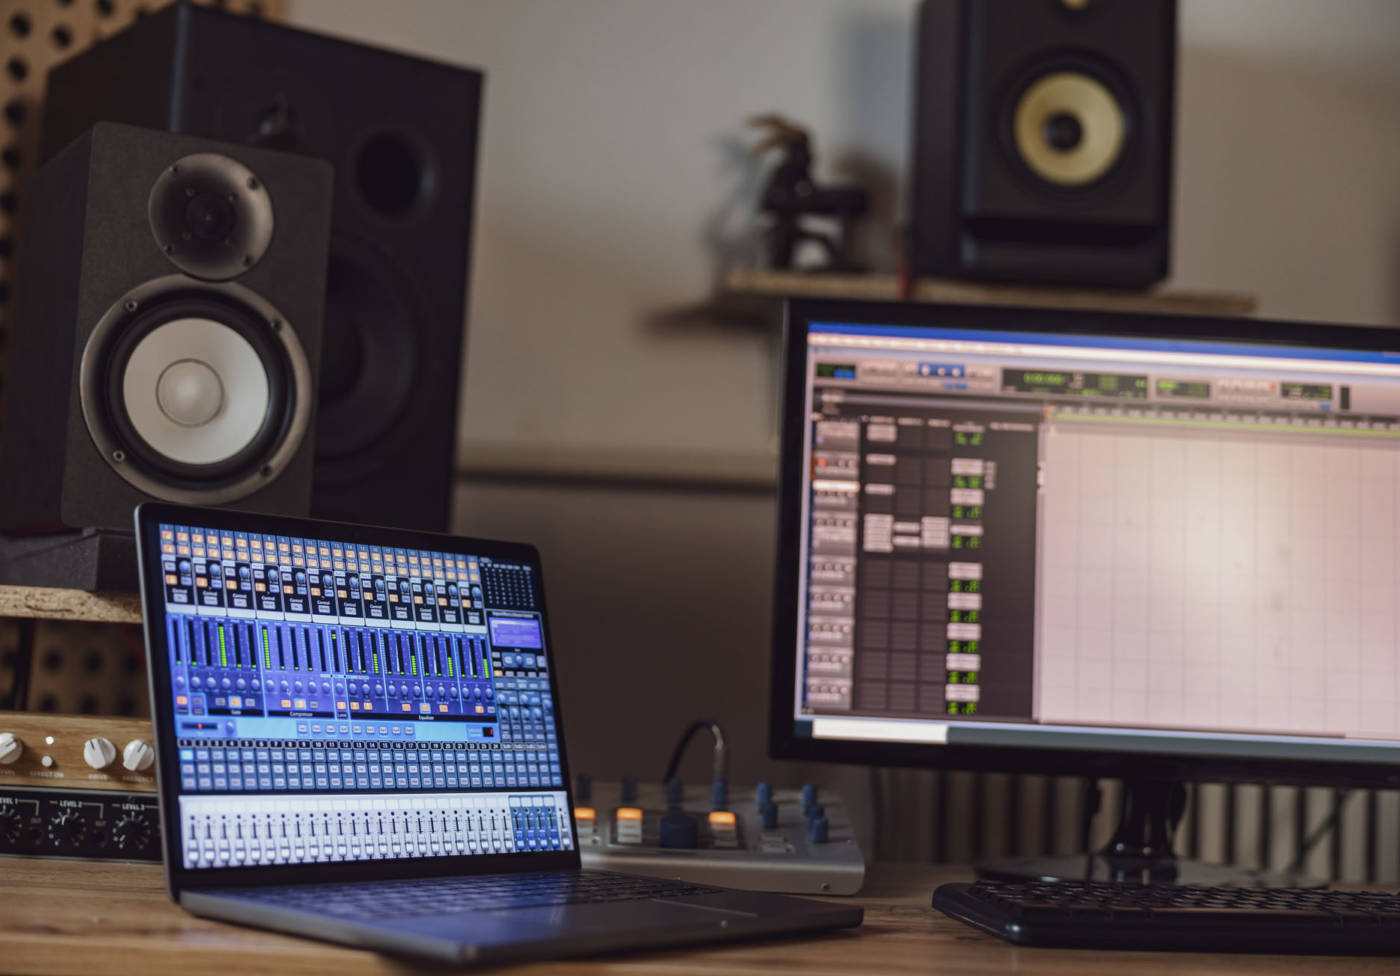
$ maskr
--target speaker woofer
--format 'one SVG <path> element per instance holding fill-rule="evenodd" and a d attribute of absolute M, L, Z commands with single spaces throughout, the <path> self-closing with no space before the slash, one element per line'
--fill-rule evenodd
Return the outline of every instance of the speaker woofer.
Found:
<path fill-rule="evenodd" d="M 430 418 L 412 416 L 424 412 L 425 390 L 434 387 L 445 364 L 434 363 L 424 352 L 432 345 L 423 328 L 430 315 L 421 296 L 388 255 L 345 236 L 332 241 L 327 272 L 327 290 L 316 438 L 318 477 L 323 483 L 340 484 L 362 477 L 386 461 L 394 434 Z"/>
<path fill-rule="evenodd" d="M 1062 187 L 1083 187 L 1097 182 L 1109 173 L 1123 156 L 1128 134 L 1128 116 L 1123 104 L 1109 87 L 1090 74 L 1074 69 L 1044 74 L 1030 83 L 1019 96 L 1012 112 L 1012 136 L 1015 153 L 1028 170 L 1038 178 Z"/>
<path fill-rule="evenodd" d="M 273 210 L 267 190 L 253 172 L 236 160 L 213 152 L 187 155 L 168 167 L 152 187 L 148 200 L 148 220 L 157 244 L 174 266 L 193 276 L 208 280 L 226 280 L 239 276 L 261 259 L 270 244 L 273 228 Z"/>
<path fill-rule="evenodd" d="M 103 316 L 84 349 L 80 370 L 81 405 L 89 432 L 107 463 L 127 481 L 153 497 L 197 504 L 221 504 L 253 493 L 283 469 L 307 433 L 311 412 L 310 369 L 294 332 L 275 308 L 251 291 L 236 284 L 200 284 L 180 275 L 149 282 L 123 297 Z"/>

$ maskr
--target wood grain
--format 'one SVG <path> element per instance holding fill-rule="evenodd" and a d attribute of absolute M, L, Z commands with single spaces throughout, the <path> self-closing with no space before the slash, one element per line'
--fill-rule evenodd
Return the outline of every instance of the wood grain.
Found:
<path fill-rule="evenodd" d="M 169 902 L 158 866 L 31 859 L 0 859 L 0 971 L 17 974 L 179 974 L 183 976 L 225 976 L 229 973 L 334 974 L 341 976 L 421 972 L 429 967 L 368 953 L 197 919 Z M 513 974 L 625 974 L 629 976 L 700 974 L 835 976 L 877 972 L 895 974 L 947 973 L 962 976 L 1010 972 L 1064 976 L 1089 973 L 1198 974 L 1380 973 L 1396 971 L 1394 960 L 1032 949 L 1016 948 L 947 919 L 927 906 L 934 886 L 960 877 L 958 871 L 878 865 L 858 902 L 867 906 L 866 923 L 860 929 L 815 937 L 514 967 L 504 970 Z"/>
<path fill-rule="evenodd" d="M 153 744 L 151 724 L 147 719 L 62 715 L 39 713 L 0 712 L 0 732 L 11 732 L 24 741 L 24 751 L 15 763 L 0 766 L 0 787 L 23 786 L 132 792 L 155 792 L 156 786 L 154 766 L 143 772 L 128 771 L 121 764 L 122 751 L 129 741 L 139 738 Z M 83 748 L 87 739 L 98 736 L 107 737 L 117 749 L 117 757 L 111 766 L 101 770 L 92 769 L 83 759 Z M 47 767 L 41 762 L 45 755 L 53 761 Z"/>
<path fill-rule="evenodd" d="M 103 593 L 58 588 L 2 585 L 0 589 L 0 618 L 26 618 L 109 623 L 140 624 L 142 620 L 139 597 L 134 594 Z"/>
<path fill-rule="evenodd" d="M 911 298 L 918 302 L 1005 306 L 1023 306 L 1166 314 L 1230 316 L 1251 315 L 1257 305 L 1254 295 L 1225 292 L 1096 290 L 1078 288 L 984 283 L 920 277 L 914 281 Z M 867 300 L 895 300 L 899 298 L 898 277 L 886 274 L 815 274 L 773 271 L 739 271 L 728 274 L 724 289 L 733 294 L 786 298 L 822 298 Z"/>

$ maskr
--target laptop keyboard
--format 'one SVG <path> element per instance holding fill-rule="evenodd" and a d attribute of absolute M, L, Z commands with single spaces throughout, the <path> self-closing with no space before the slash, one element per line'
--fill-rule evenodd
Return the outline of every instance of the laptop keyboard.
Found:
<path fill-rule="evenodd" d="M 306 885 L 240 889 L 233 896 L 279 907 L 352 920 L 571 904 L 596 903 L 689 896 L 716 892 L 722 889 L 679 882 L 601 873 L 575 871 Z"/>

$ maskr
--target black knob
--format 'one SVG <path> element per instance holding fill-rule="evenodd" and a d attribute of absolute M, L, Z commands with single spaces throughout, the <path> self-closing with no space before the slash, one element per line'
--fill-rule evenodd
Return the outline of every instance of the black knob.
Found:
<path fill-rule="evenodd" d="M 88 825 L 79 810 L 67 809 L 55 815 L 49 822 L 47 834 L 50 844 L 60 849 L 81 847 L 87 839 Z"/>
<path fill-rule="evenodd" d="M 25 819 L 16 807 L 0 807 L 0 847 L 13 848 L 17 846 L 24 832 L 25 824 Z"/>
<path fill-rule="evenodd" d="M 143 813 L 129 812 L 120 817 L 113 826 L 109 835 L 111 846 L 116 850 L 126 853 L 141 853 L 149 851 L 154 839 L 154 831 L 150 820 Z"/>

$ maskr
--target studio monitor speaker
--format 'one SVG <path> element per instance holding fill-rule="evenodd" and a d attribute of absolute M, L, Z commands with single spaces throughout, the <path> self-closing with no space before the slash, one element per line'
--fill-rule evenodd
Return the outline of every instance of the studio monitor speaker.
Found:
<path fill-rule="evenodd" d="M 33 174 L 22 215 L 17 305 L 0 464 L 0 529 L 26 531 L 90 528 L 130 530 L 134 505 L 151 498 L 294 514 L 306 512 L 309 503 L 315 399 L 331 206 L 332 172 L 326 163 L 287 154 L 103 122 L 89 131 Z"/>
<path fill-rule="evenodd" d="M 317 156 L 334 164 L 336 175 L 312 503 L 315 516 L 435 530 L 448 528 L 471 229 L 481 73 L 177 2 L 51 71 L 44 115 L 43 150 L 50 152 L 100 118 Z"/>
<path fill-rule="evenodd" d="M 1168 272 L 1176 34 L 1176 0 L 923 0 L 916 30 L 910 265 L 920 274 L 1074 284 L 1143 287 L 1163 279 Z"/>

